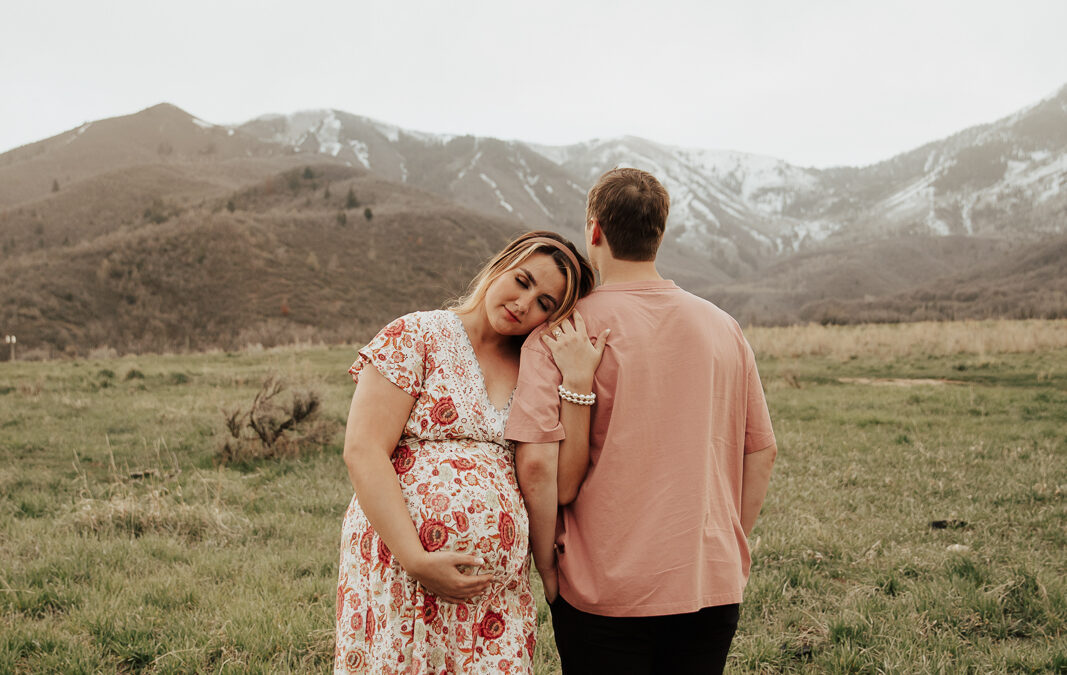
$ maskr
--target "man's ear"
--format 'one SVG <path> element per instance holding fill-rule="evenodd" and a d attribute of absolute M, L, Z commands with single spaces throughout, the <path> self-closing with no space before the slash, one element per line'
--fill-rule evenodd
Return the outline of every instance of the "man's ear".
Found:
<path fill-rule="evenodd" d="M 603 234 L 598 221 L 594 218 L 589 220 L 589 225 L 591 229 L 590 236 L 590 243 L 595 246 L 600 244 Z"/>

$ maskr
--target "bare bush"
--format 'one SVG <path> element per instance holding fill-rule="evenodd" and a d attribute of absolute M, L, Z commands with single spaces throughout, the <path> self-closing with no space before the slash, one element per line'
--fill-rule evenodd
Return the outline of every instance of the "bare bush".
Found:
<path fill-rule="evenodd" d="M 222 411 L 228 437 L 224 439 L 216 453 L 216 459 L 223 464 L 294 457 L 319 450 L 328 442 L 333 430 L 330 424 L 319 417 L 322 397 L 311 389 L 294 391 L 286 403 L 279 403 L 279 397 L 285 389 L 284 383 L 273 375 L 265 379 L 247 411 L 240 407 Z"/>

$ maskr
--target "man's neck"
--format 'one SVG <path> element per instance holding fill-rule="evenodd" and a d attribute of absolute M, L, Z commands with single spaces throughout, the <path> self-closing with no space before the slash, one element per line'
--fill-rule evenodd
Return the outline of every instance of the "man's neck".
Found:
<path fill-rule="evenodd" d="M 600 261 L 599 269 L 600 275 L 600 281 L 602 285 L 618 283 L 663 280 L 656 268 L 655 261 L 625 261 L 612 258 L 607 260 Z"/>

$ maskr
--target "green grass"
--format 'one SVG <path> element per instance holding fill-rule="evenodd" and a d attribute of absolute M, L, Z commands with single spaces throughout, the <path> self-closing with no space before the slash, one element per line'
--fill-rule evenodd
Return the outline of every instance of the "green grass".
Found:
<path fill-rule="evenodd" d="M 352 493 L 340 455 L 341 430 L 352 390 L 346 371 L 355 349 L 337 347 L 0 365 L 0 673 L 79 672 L 239 673 L 324 672 L 330 668 L 340 521 Z M 730 672 L 930 673 L 1067 672 L 1067 349 L 1035 353 L 943 356 L 763 358 L 760 363 L 781 451 L 767 502 L 755 532 L 752 574 L 729 664 Z M 328 448 L 304 458 L 217 468 L 212 458 L 223 427 L 222 409 L 248 403 L 268 373 L 317 389 L 338 435 Z M 542 606 L 537 673 L 558 672 L 546 606 Z M 960 384 L 901 386 L 841 383 L 841 378 L 944 378 Z M 954 521 L 942 530 L 929 526 L 935 520 Z"/>

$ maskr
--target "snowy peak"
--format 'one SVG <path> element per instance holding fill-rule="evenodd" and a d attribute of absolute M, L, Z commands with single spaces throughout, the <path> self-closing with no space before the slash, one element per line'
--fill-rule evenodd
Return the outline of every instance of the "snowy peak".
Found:
<path fill-rule="evenodd" d="M 601 173 L 615 166 L 634 166 L 651 172 L 662 180 L 673 198 L 666 247 L 695 255 L 735 277 L 755 270 L 770 259 L 831 244 L 918 235 L 1040 236 L 1067 230 L 1062 210 L 1067 203 L 1067 86 L 1049 98 L 996 122 L 974 127 L 868 167 L 819 170 L 794 166 L 780 159 L 734 151 L 670 146 L 634 136 L 595 139 L 567 146 L 550 146 L 467 136 L 458 137 L 420 132 L 335 110 L 316 110 L 260 117 L 239 129 L 292 152 L 330 157 L 445 196 L 485 212 L 514 219 L 525 227 L 552 228 L 577 237 L 584 219 L 585 192 Z"/>

